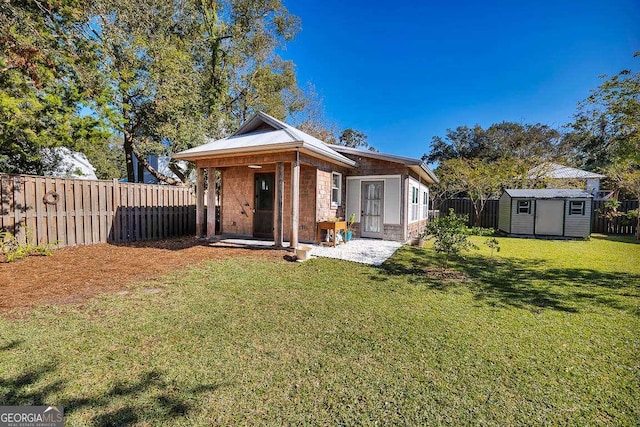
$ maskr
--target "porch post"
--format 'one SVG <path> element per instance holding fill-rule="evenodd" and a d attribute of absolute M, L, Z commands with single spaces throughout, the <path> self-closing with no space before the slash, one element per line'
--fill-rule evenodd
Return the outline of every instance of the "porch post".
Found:
<path fill-rule="evenodd" d="M 202 236 L 204 220 L 204 169 L 197 166 L 196 196 L 196 238 L 201 238 Z"/>
<path fill-rule="evenodd" d="M 294 162 L 292 162 L 291 190 L 292 198 L 291 204 L 292 208 L 291 221 L 291 225 L 290 248 L 297 248 L 299 242 L 298 239 L 299 215 L 300 173 L 300 167 L 299 152 L 296 152 L 296 158 Z"/>
<path fill-rule="evenodd" d="M 276 247 L 282 247 L 283 243 L 283 229 L 284 191 L 284 163 L 279 161 L 276 165 L 276 194 L 274 218 L 274 241 Z"/>
<path fill-rule="evenodd" d="M 210 239 L 215 237 L 216 213 L 216 168 L 209 167 L 207 170 L 207 187 L 208 191 L 207 196 L 207 226 L 206 237 Z"/>

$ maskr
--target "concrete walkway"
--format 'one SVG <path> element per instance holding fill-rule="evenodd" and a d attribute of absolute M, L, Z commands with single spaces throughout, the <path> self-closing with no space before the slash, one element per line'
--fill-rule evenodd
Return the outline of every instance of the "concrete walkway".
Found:
<path fill-rule="evenodd" d="M 372 239 L 354 239 L 345 244 L 338 245 L 337 247 L 329 246 L 321 246 L 313 244 L 301 243 L 300 246 L 308 246 L 312 247 L 311 256 L 339 259 L 378 266 L 392 256 L 398 248 L 402 246 L 401 242 L 396 242 Z M 223 238 L 212 244 L 219 246 L 226 245 L 232 247 L 269 248 L 273 248 L 275 242 L 267 240 L 260 240 L 233 238 Z M 284 247 L 288 249 L 289 243 L 284 241 Z"/>
<path fill-rule="evenodd" d="M 394 254 L 396 250 L 403 245 L 399 242 L 370 239 L 354 239 L 344 244 L 338 245 L 337 247 L 312 245 L 311 255 L 314 256 L 332 258 L 379 266 Z"/>

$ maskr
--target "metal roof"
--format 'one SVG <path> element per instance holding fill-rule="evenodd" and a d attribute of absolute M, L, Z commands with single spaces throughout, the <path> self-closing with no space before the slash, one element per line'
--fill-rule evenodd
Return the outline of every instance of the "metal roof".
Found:
<path fill-rule="evenodd" d="M 270 151 L 280 151 L 297 149 L 351 167 L 357 165 L 354 161 L 342 155 L 320 140 L 308 134 L 262 112 L 258 112 L 246 122 L 231 136 L 217 140 L 209 140 L 205 144 L 174 154 L 173 158 L 188 160 L 193 160 L 226 155 L 256 153 Z M 270 129 L 264 129 L 263 124 L 269 125 Z"/>
<path fill-rule="evenodd" d="M 439 183 L 439 180 L 433 171 L 432 172 L 426 163 L 419 159 L 388 154 L 367 150 L 363 150 L 337 145 L 330 145 L 334 150 L 345 154 L 349 154 L 377 159 L 402 164 L 411 168 L 418 173 L 421 171 L 428 176 L 432 183 Z"/>
<path fill-rule="evenodd" d="M 592 198 L 591 194 L 583 190 L 575 189 L 505 189 L 505 193 L 514 198 L 535 198 L 540 199 L 563 198 Z"/>
<path fill-rule="evenodd" d="M 604 178 L 607 176 L 591 172 L 554 163 L 546 163 L 533 168 L 528 172 L 528 176 L 535 179 L 540 176 L 553 179 L 591 179 Z"/>

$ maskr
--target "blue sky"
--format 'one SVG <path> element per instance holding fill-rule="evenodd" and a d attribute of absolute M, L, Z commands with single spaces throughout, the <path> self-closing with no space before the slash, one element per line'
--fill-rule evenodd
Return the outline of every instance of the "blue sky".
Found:
<path fill-rule="evenodd" d="M 428 150 L 431 138 L 459 125 L 488 125 L 505 120 L 530 123 L 539 122 L 558 127 L 570 121 L 578 102 L 586 97 L 601 81 L 597 76 L 616 73 L 625 68 L 639 69 L 640 58 L 633 58 L 633 52 L 640 50 L 640 2 L 633 0 L 503 2 L 491 1 L 391 1 L 283 0 L 289 11 L 301 18 L 302 30 L 281 55 L 296 62 L 299 81 L 303 84 L 311 81 L 322 98 L 326 116 L 341 129 L 349 127 L 357 129 L 368 135 L 370 143 L 383 152 L 419 157 Z"/>

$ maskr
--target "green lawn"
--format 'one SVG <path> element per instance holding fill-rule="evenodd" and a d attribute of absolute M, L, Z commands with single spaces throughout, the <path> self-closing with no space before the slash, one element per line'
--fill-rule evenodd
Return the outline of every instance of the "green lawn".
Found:
<path fill-rule="evenodd" d="M 423 271 L 435 263 L 431 250 L 405 246 L 381 268 L 319 258 L 304 263 L 234 260 L 211 262 L 133 287 L 131 294 L 103 296 L 82 307 L 45 307 L 21 321 L 0 319 L 0 404 L 63 404 L 70 425 L 355 424 L 637 425 L 640 416 L 640 244 L 600 239 L 586 241 L 547 241 L 500 238 L 501 252 L 491 259 L 486 247 L 451 265 L 467 277 L 433 281 Z M 476 237 L 479 246 L 486 238 Z"/>

